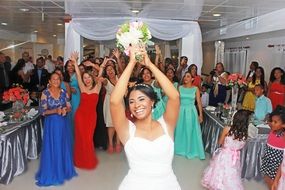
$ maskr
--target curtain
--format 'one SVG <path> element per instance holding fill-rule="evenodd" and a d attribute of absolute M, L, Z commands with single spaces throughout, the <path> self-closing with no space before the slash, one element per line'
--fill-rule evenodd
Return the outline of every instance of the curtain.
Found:
<path fill-rule="evenodd" d="M 76 44 L 74 38 L 74 32 L 88 39 L 100 41 L 110 40 L 115 39 L 116 33 L 120 25 L 128 21 L 141 21 L 147 24 L 151 33 L 153 37 L 167 41 L 179 39 L 190 35 L 193 36 L 193 40 L 184 43 L 193 43 L 193 50 L 186 50 L 195 57 L 195 63 L 200 69 L 203 62 L 202 59 L 202 44 L 201 31 L 198 22 L 191 21 L 166 20 L 143 18 L 137 18 L 135 19 L 131 17 L 119 18 L 74 18 L 68 26 L 67 33 L 65 43 L 65 59 L 75 48 Z"/>
<path fill-rule="evenodd" d="M 216 41 L 215 44 L 215 64 L 220 62 L 223 63 L 224 63 L 224 56 L 225 46 L 225 42 L 221 41 Z"/>
<path fill-rule="evenodd" d="M 240 73 L 244 75 L 245 77 L 246 71 L 247 54 L 247 50 L 243 49 L 235 49 L 231 50 L 226 50 L 225 53 L 225 57 L 224 62 L 225 70 L 231 73 Z"/>

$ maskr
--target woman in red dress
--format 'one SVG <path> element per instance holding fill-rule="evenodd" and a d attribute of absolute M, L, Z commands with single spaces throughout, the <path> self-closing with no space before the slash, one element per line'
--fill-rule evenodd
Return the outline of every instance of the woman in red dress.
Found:
<path fill-rule="evenodd" d="M 268 83 L 268 96 L 270 99 L 272 103 L 272 107 L 273 111 L 275 109 L 277 105 L 285 106 L 285 74 L 284 70 L 279 67 L 275 67 L 271 72 L 269 85 Z"/>
<path fill-rule="evenodd" d="M 79 168 L 88 169 L 93 169 L 97 166 L 98 162 L 95 151 L 93 141 L 93 134 L 95 130 L 97 117 L 96 108 L 98 100 L 98 95 L 100 91 L 101 87 L 101 81 L 99 77 L 96 85 L 93 77 L 91 72 L 86 71 L 81 75 L 79 68 L 77 64 L 78 53 L 75 52 L 71 54 L 70 60 L 75 67 L 76 72 L 79 86 L 81 93 L 81 97 L 79 106 L 76 111 L 74 121 L 75 119 L 75 131 L 74 154 L 74 165 Z"/>

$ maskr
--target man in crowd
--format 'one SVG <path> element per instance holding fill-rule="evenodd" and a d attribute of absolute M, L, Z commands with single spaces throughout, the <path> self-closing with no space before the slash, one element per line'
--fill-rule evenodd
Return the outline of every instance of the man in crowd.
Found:
<path fill-rule="evenodd" d="M 9 74 L 11 68 L 11 64 L 10 63 L 6 61 L 6 58 L 4 53 L 0 52 L 0 110 L 2 111 L 7 108 L 8 105 L 2 103 L 3 98 L 3 94 L 5 90 L 6 90 L 10 87 L 10 83 Z"/>
<path fill-rule="evenodd" d="M 36 67 L 32 72 L 30 84 L 30 91 L 42 92 L 46 87 L 48 82 L 49 75 L 48 71 L 44 68 L 45 64 L 45 61 L 43 57 L 39 57 L 36 61 Z"/>

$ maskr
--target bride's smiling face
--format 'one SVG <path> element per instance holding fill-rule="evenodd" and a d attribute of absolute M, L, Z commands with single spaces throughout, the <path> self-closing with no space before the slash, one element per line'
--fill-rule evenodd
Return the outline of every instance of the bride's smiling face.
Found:
<path fill-rule="evenodd" d="M 134 90 L 130 93 L 129 100 L 129 108 L 134 117 L 138 119 L 144 119 L 148 117 L 151 113 L 154 102 L 145 94 L 139 90 Z"/>

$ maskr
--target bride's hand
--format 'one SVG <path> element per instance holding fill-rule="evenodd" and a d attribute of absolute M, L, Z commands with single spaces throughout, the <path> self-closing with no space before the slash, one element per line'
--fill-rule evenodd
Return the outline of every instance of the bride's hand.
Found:
<path fill-rule="evenodd" d="M 136 51 L 137 51 L 135 47 L 131 46 L 129 48 L 129 56 L 130 60 L 129 61 L 130 63 L 134 63 L 134 65 L 137 61 L 135 57 L 136 53 Z"/>
<path fill-rule="evenodd" d="M 144 48 L 145 49 L 141 49 L 139 53 L 143 58 L 143 59 L 140 63 L 140 64 L 145 66 L 148 67 L 151 63 L 151 62 L 147 53 L 146 49 Z"/>

